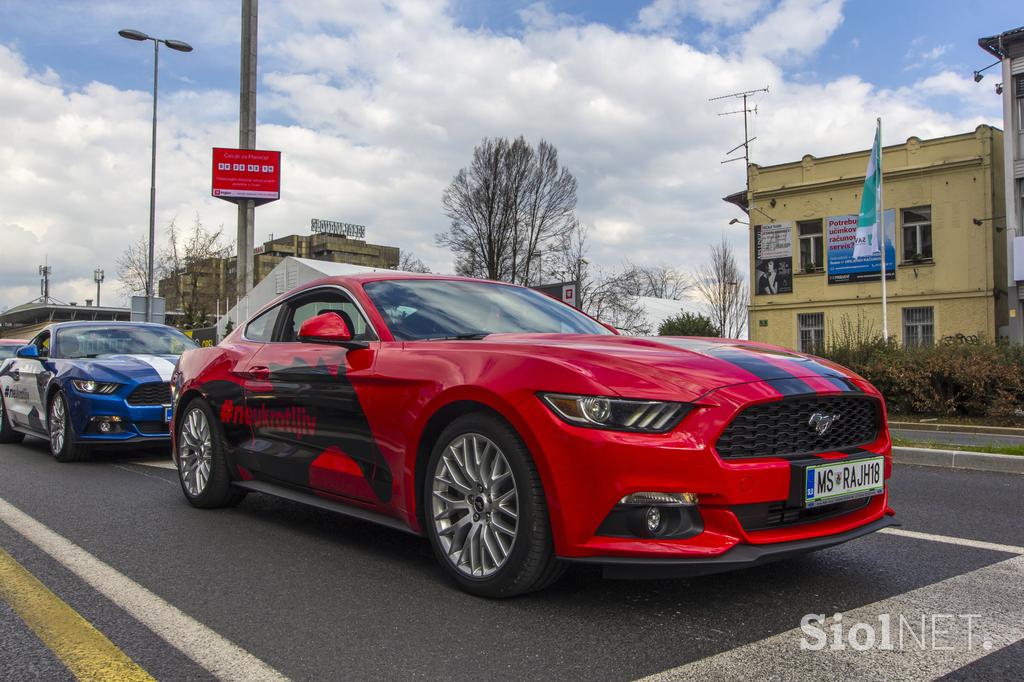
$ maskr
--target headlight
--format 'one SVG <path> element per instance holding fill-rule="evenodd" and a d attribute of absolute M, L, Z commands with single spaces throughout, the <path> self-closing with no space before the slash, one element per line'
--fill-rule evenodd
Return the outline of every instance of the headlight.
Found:
<path fill-rule="evenodd" d="M 111 394 L 118 388 L 118 384 L 114 383 L 109 383 L 97 382 L 93 380 L 72 380 L 74 386 L 78 391 L 90 394 Z"/>
<path fill-rule="evenodd" d="M 574 425 L 614 430 L 650 433 L 663 433 L 673 429 L 694 406 L 688 404 L 673 402 L 625 399 L 610 397 L 571 395 L 548 393 L 544 393 L 539 396 L 560 418 Z"/>

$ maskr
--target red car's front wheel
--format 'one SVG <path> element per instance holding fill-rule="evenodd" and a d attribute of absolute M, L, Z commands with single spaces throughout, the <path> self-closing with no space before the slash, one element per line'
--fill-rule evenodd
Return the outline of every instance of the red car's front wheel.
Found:
<path fill-rule="evenodd" d="M 478 413 L 461 416 L 444 430 L 436 443 L 428 463 L 423 502 L 427 531 L 439 561 L 464 590 L 484 597 L 508 597 L 543 588 L 558 578 L 565 569 L 555 557 L 546 504 L 538 473 L 528 450 L 514 430 L 502 420 L 489 414 Z"/>

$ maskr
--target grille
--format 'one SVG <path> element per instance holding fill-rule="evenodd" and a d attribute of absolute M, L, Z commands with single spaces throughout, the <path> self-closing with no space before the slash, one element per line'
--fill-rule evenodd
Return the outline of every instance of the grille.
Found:
<path fill-rule="evenodd" d="M 138 386 L 128 397 L 127 403 L 133 405 L 163 405 L 171 403 L 170 387 L 169 383 L 149 383 Z"/>
<path fill-rule="evenodd" d="M 823 520 L 840 516 L 866 507 L 872 498 L 861 498 L 808 509 L 801 507 L 790 507 L 784 502 L 763 503 L 733 506 L 732 510 L 736 515 L 745 530 L 755 531 Z"/>
<path fill-rule="evenodd" d="M 870 443 L 877 438 L 881 422 L 878 402 L 871 398 L 856 396 L 822 396 L 793 398 L 751 406 L 742 411 L 724 430 L 716 444 L 717 453 L 724 459 L 799 455 L 831 451 Z M 839 416 L 824 435 L 818 435 L 809 422 L 816 413 Z"/>

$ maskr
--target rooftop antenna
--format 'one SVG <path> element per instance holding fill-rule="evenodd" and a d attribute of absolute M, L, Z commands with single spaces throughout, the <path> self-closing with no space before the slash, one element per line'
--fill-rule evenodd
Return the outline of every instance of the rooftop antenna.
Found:
<path fill-rule="evenodd" d="M 736 110 L 721 112 L 717 116 L 724 116 L 743 113 L 744 129 L 743 142 L 726 152 L 726 157 L 743 147 L 743 155 L 727 159 L 721 162 L 723 164 L 743 159 L 745 163 L 745 172 L 747 199 L 749 204 L 749 166 L 750 162 L 749 147 L 750 143 L 757 138 L 749 136 L 748 114 L 757 114 L 757 107 L 749 108 L 748 99 L 757 93 L 769 93 L 769 86 L 766 87 L 747 91 L 732 93 L 711 98 L 707 101 L 717 101 L 729 99 L 742 99 L 742 107 Z"/>

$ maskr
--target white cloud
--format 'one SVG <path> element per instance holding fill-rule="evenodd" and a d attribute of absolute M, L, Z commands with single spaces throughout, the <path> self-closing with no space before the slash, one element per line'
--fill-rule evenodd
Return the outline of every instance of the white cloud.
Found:
<path fill-rule="evenodd" d="M 744 50 L 748 55 L 759 55 L 775 60 L 784 60 L 811 55 L 827 42 L 842 21 L 843 0 L 781 0 L 777 6 L 746 33 L 742 39 Z"/>
<path fill-rule="evenodd" d="M 437 271 L 451 268 L 450 254 L 434 246 L 434 235 L 447 227 L 440 194 L 483 137 L 524 135 L 532 141 L 550 140 L 579 181 L 579 216 L 594 227 L 592 262 L 607 267 L 627 257 L 638 263 L 692 267 L 705 259 L 708 247 L 726 230 L 742 255 L 747 243 L 745 232 L 725 226 L 737 212 L 720 198 L 743 187 L 742 167 L 719 162 L 742 135 L 737 117 L 720 117 L 711 96 L 771 82 L 773 92 L 759 101 L 761 115 L 753 119 L 753 161 L 768 164 L 868 147 L 876 115 L 885 117 L 887 142 L 966 131 L 983 121 L 998 122 L 998 102 L 960 97 L 957 112 L 933 109 L 928 99 L 964 91 L 952 74 L 897 91 L 884 91 L 854 76 L 821 83 L 792 81 L 777 64 L 792 53 L 770 45 L 820 44 L 841 21 L 838 2 L 782 3 L 753 27 L 745 52 L 717 53 L 659 35 L 618 31 L 599 25 L 530 26 L 514 37 L 460 27 L 441 2 L 339 3 L 268 5 L 261 20 L 261 118 L 279 122 L 259 125 L 258 146 L 283 151 L 283 198 L 257 210 L 257 239 L 305 231 L 313 216 L 367 224 L 369 240 L 413 250 Z M 147 233 L 151 95 L 99 82 L 73 88 L 54 73 L 28 67 L 16 50 L 0 46 L 0 131 L 0 305 L 15 305 L 37 294 L 36 268 L 47 256 L 54 269 L 54 293 L 67 301 L 94 297 L 91 269 L 106 268 L 105 300 L 113 300 L 114 260 L 127 242 Z M 160 101 L 157 223 L 162 229 L 173 217 L 188 222 L 197 211 L 206 224 L 235 230 L 235 206 L 209 197 L 210 146 L 231 146 L 237 138 L 237 101 L 235 93 L 191 87 Z"/>
<path fill-rule="evenodd" d="M 678 28 L 688 17 L 714 25 L 735 26 L 749 24 L 757 13 L 767 4 L 769 0 L 656 0 L 640 10 L 635 26 L 640 30 L 658 31 Z"/>

